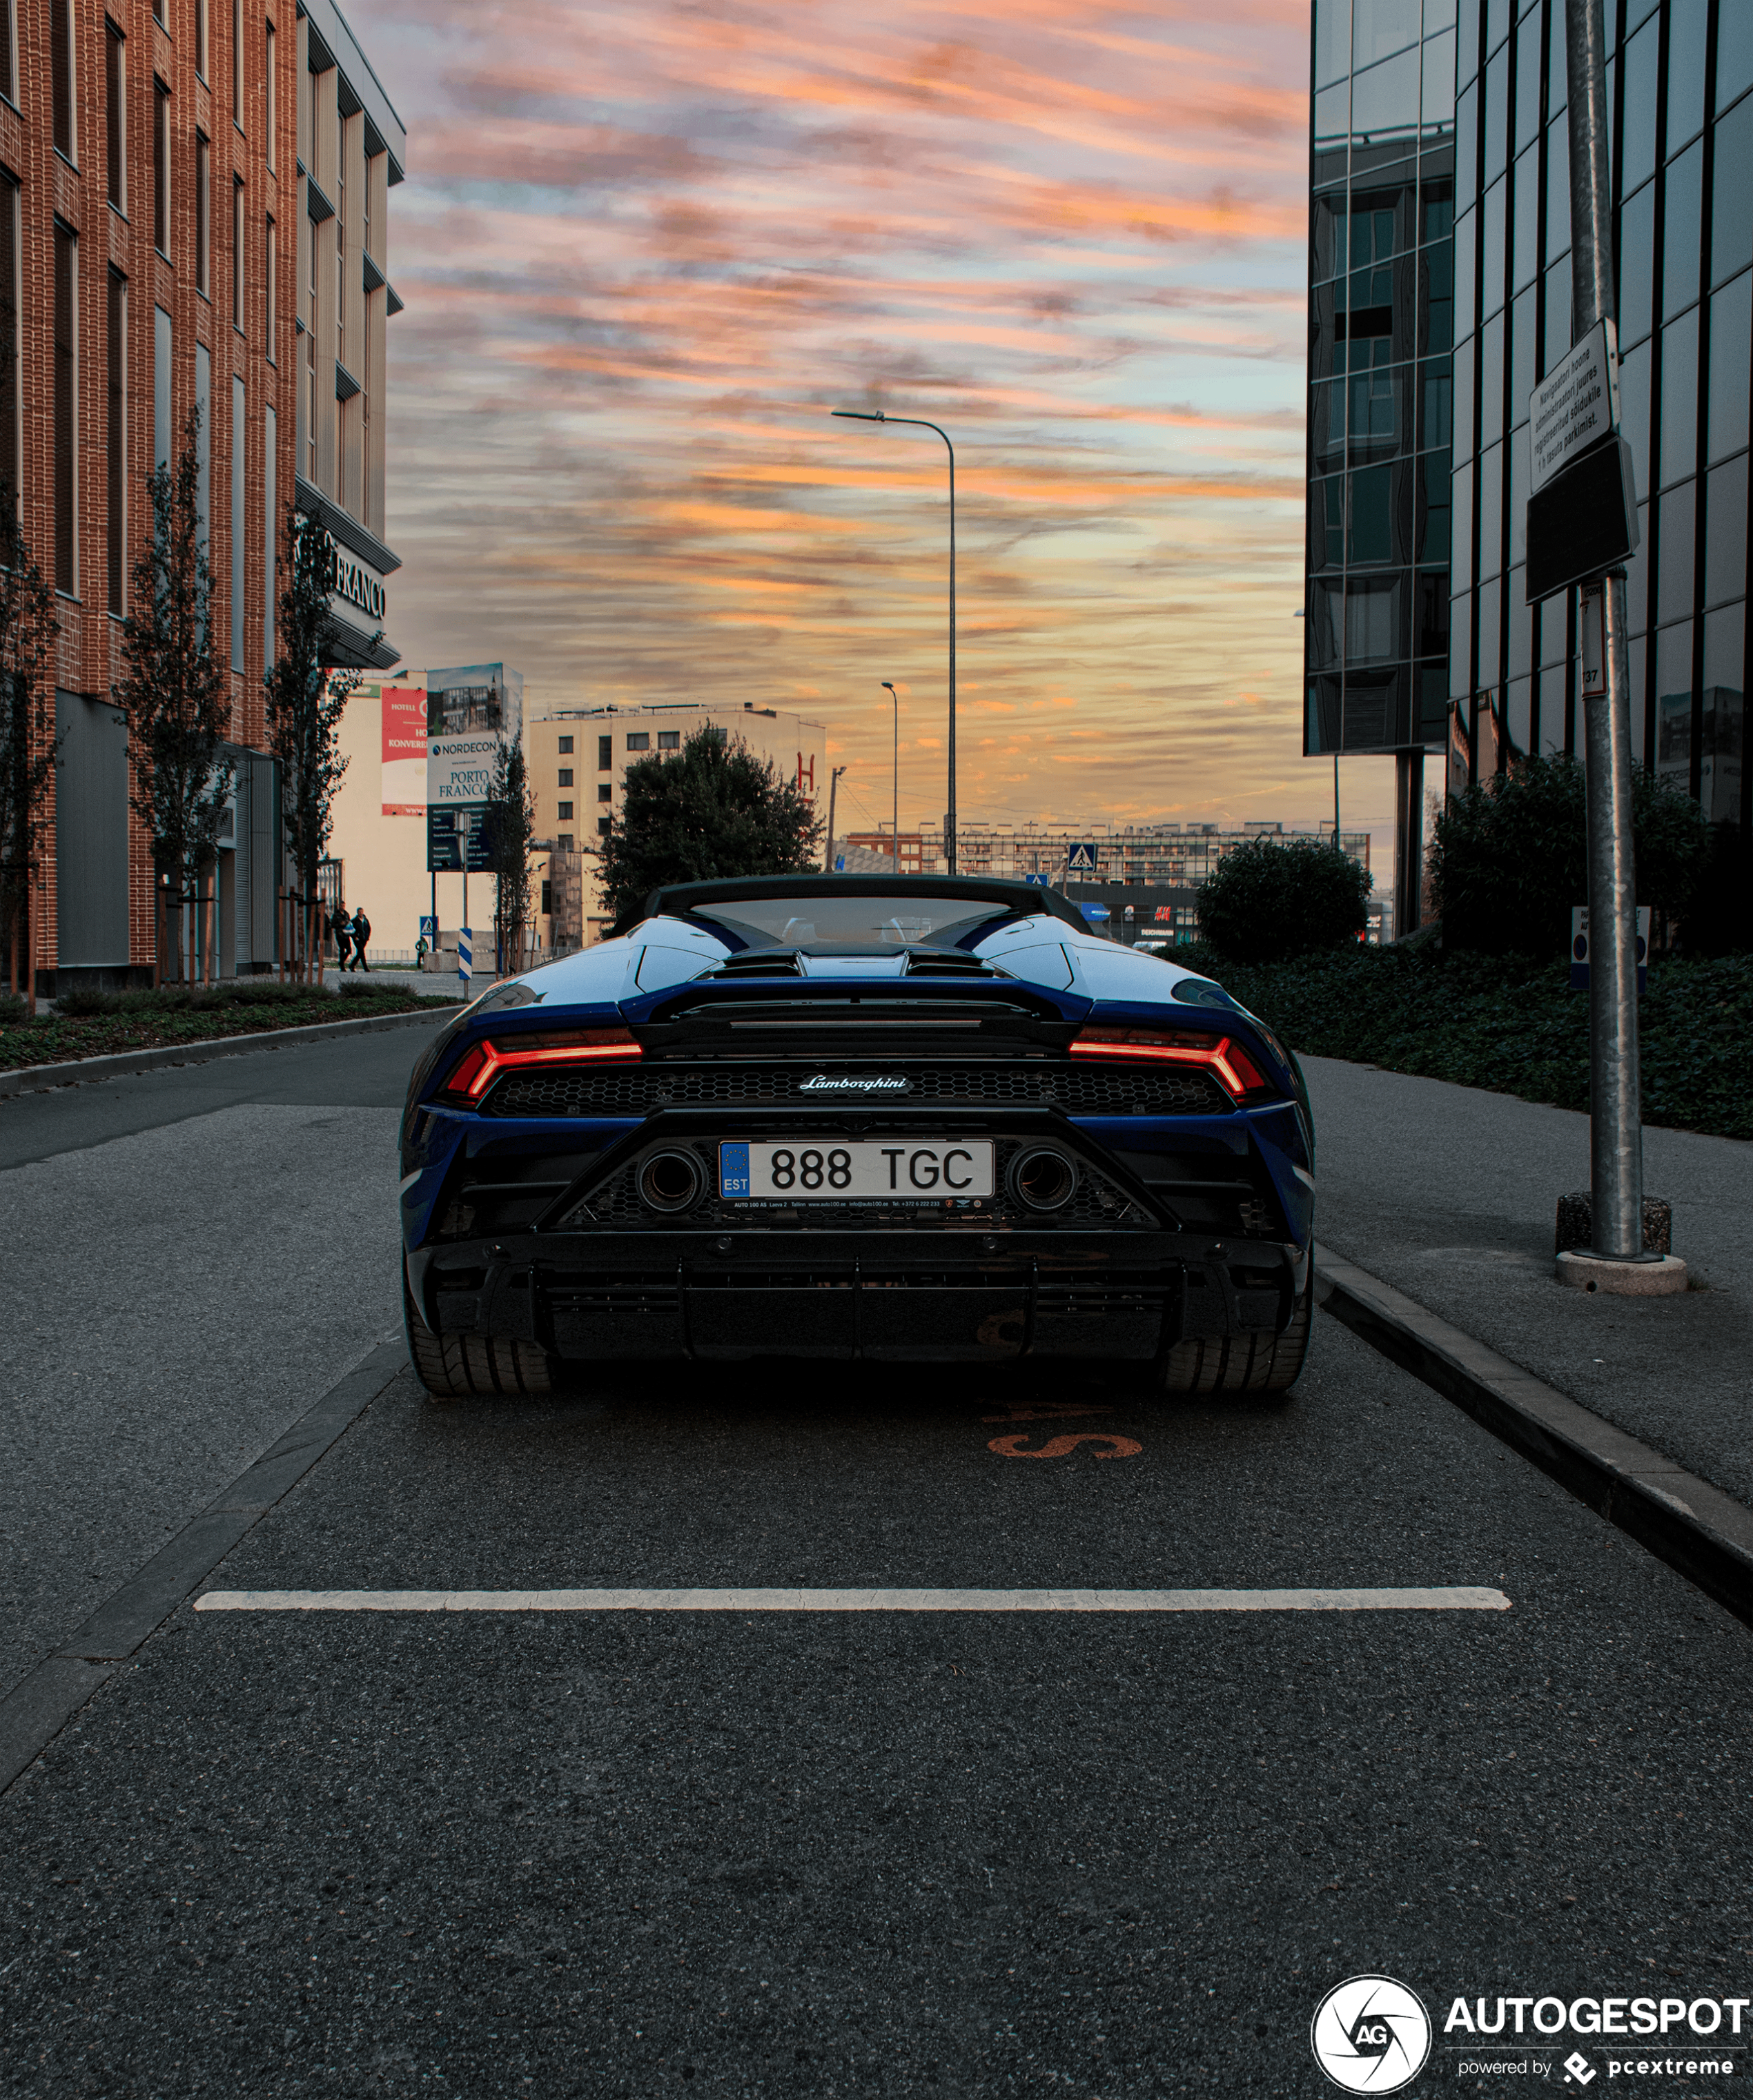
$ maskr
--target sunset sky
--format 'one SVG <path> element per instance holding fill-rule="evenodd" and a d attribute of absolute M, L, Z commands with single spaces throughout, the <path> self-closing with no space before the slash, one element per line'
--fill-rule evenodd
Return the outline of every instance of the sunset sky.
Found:
<path fill-rule="evenodd" d="M 589 704 L 700 697 L 796 707 L 825 722 L 856 825 L 889 810 L 889 677 L 901 688 L 903 827 L 944 808 L 946 456 L 934 435 L 830 420 L 832 407 L 880 408 L 942 422 L 957 443 L 962 816 L 1000 821 L 1309 819 L 1331 810 L 1331 770 L 1300 757 L 1307 0 L 1164 0 L 1146 10 L 1073 0 L 896 0 L 880 11 L 837 1 L 349 0 L 349 11 L 410 131 L 408 179 L 392 199 L 391 275 L 408 308 L 391 326 L 389 539 L 401 556 L 389 631 L 412 666 L 505 659 L 524 671 L 532 695 Z M 1347 826 L 1391 813 L 1388 763 L 1356 760 L 1346 768 Z"/>

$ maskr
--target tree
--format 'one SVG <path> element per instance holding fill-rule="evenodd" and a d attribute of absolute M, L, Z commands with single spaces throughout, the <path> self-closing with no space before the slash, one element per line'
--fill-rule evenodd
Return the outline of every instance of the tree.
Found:
<path fill-rule="evenodd" d="M 1585 769 L 1575 758 L 1560 754 L 1517 759 L 1508 770 L 1449 798 L 1436 822 L 1430 860 L 1433 892 L 1446 949 L 1551 959 L 1568 951 L 1571 908 L 1587 902 Z M 1683 915 L 1690 909 L 1710 845 L 1702 814 L 1688 796 L 1640 766 L 1632 771 L 1632 821 L 1638 902 L 1672 916 Z"/>
<path fill-rule="evenodd" d="M 297 910 L 296 946 L 307 976 L 318 968 L 320 946 L 314 915 L 318 907 L 318 868 L 332 831 L 333 800 L 349 761 L 339 752 L 336 733 L 347 704 L 360 681 L 359 672 L 326 670 L 325 664 L 338 653 L 339 630 L 329 606 L 336 558 L 326 529 L 287 504 L 283 545 L 276 563 L 280 590 L 276 639 L 277 655 L 263 675 L 268 743 L 279 770 L 283 825 L 296 885 L 291 900 Z"/>
<path fill-rule="evenodd" d="M 236 770 L 221 754 L 231 716 L 228 672 L 212 646 L 211 576 L 199 506 L 199 408 L 192 408 L 184 427 L 183 451 L 174 465 L 158 466 L 146 479 L 154 527 L 134 561 L 130 610 L 121 628 L 122 677 L 112 692 L 126 720 L 132 778 L 130 802 L 150 836 L 156 871 L 170 879 L 171 902 L 177 907 L 199 897 L 201 877 L 211 863 Z M 176 976 L 183 974 L 181 936 L 171 944 Z M 197 917 L 194 946 L 201 947 Z"/>
<path fill-rule="evenodd" d="M 9 485 L 0 481 L 0 926 L 9 950 L 9 988 L 15 992 L 23 973 L 31 1011 L 34 1012 L 36 970 L 27 939 L 32 874 L 36 866 L 57 745 L 50 712 L 50 669 L 59 626 L 53 615 L 51 593 L 41 577 L 18 521 L 15 497 Z"/>
<path fill-rule="evenodd" d="M 1240 963 L 1269 963 L 1355 939 L 1366 928 L 1367 898 L 1373 885 L 1371 875 L 1332 844 L 1261 836 L 1225 854 L 1198 893 L 1200 937 L 1228 960 Z"/>
<path fill-rule="evenodd" d="M 822 826 L 806 796 L 740 739 L 727 740 L 724 731 L 704 724 L 673 755 L 657 753 L 637 761 L 627 769 L 621 812 L 613 818 L 602 848 L 602 888 L 618 929 L 635 922 L 651 890 L 669 884 L 719 877 L 813 871 Z"/>
<path fill-rule="evenodd" d="M 483 845 L 496 882 L 495 930 L 497 974 L 519 968 L 530 914 L 531 889 L 528 854 L 536 823 L 519 733 L 510 743 L 501 743 L 496 755 L 483 822 Z"/>

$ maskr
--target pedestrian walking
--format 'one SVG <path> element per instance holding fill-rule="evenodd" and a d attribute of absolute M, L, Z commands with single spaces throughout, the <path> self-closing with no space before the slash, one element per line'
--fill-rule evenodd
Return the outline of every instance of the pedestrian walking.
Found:
<path fill-rule="evenodd" d="M 343 904 L 338 900 L 329 920 L 329 928 L 336 945 L 338 968 L 343 971 L 347 968 L 351 928 L 351 920 Z"/>
<path fill-rule="evenodd" d="M 429 946 L 426 937 L 422 933 L 417 940 L 416 954 L 417 970 L 423 971 Z"/>
<path fill-rule="evenodd" d="M 371 930 L 370 924 L 361 906 L 355 912 L 351 923 L 354 946 L 354 967 L 363 969 L 366 973 L 370 973 L 367 954 L 367 945 Z"/>

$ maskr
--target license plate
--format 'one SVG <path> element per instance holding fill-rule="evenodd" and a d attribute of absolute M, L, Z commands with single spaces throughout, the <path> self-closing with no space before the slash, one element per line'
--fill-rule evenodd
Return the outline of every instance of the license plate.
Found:
<path fill-rule="evenodd" d="M 721 1196 L 723 1200 L 790 1204 L 809 1201 L 933 1203 L 991 1199 L 994 1185 L 994 1148 L 991 1140 L 830 1141 L 804 1140 L 784 1142 L 722 1142 L 719 1148 Z"/>

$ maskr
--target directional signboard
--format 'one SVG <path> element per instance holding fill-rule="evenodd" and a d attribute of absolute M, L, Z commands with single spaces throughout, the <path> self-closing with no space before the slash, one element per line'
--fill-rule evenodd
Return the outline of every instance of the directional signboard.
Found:
<path fill-rule="evenodd" d="M 1618 434 L 1616 342 L 1613 323 L 1603 320 L 1530 393 L 1528 432 L 1530 479 L 1526 514 L 1526 600 L 1531 605 L 1579 582 L 1620 567 L 1640 544 L 1631 451 Z"/>
<path fill-rule="evenodd" d="M 492 871 L 486 854 L 484 830 L 484 805 L 466 805 L 446 809 L 429 807 L 427 813 L 427 867 L 430 872 L 482 873 Z"/>
<path fill-rule="evenodd" d="M 1088 874 L 1093 876 L 1097 871 L 1097 848 L 1093 842 L 1077 841 L 1067 843 L 1067 868 L 1072 875 Z"/>

